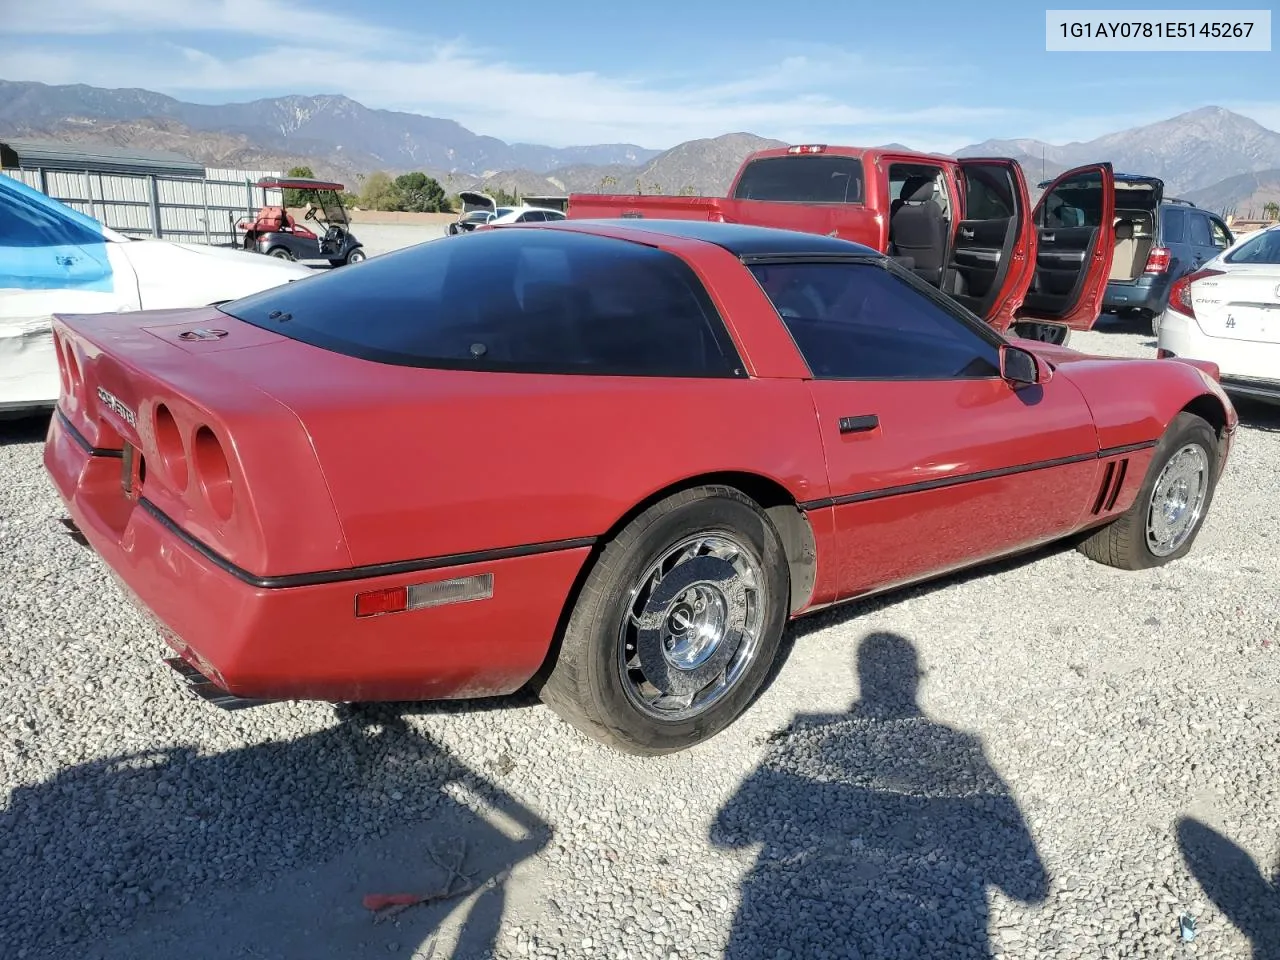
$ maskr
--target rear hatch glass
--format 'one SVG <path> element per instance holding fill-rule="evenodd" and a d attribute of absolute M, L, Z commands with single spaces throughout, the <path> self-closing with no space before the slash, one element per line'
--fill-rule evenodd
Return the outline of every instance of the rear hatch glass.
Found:
<path fill-rule="evenodd" d="M 515 372 L 584 373 L 640 376 L 739 376 L 740 361 L 712 300 L 691 268 L 677 256 L 649 246 L 548 227 L 501 227 L 421 244 L 221 305 L 220 310 L 242 321 L 327 350 L 371 361 L 408 366 Z"/>

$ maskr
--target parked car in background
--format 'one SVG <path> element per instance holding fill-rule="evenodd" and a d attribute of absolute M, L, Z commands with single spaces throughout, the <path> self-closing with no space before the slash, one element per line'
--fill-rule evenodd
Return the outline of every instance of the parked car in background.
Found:
<path fill-rule="evenodd" d="M 688 219 L 777 227 L 852 240 L 886 254 L 1002 332 L 1012 329 L 1019 337 L 1064 344 L 1071 330 L 1090 330 L 1100 313 L 1114 250 L 1115 181 L 1110 163 L 1089 164 L 1068 170 L 1050 183 L 1034 208 L 1021 167 L 1011 158 L 958 158 L 894 149 L 806 144 L 760 150 L 745 158 L 725 197 L 570 194 L 568 208 L 569 219 L 622 218 Z"/>
<path fill-rule="evenodd" d="M 1229 393 L 1280 404 L 1280 224 L 1254 233 L 1174 283 L 1157 331 L 1157 355 L 1164 358 L 1193 358 L 1212 362 L 1220 368 L 1222 385 Z"/>
<path fill-rule="evenodd" d="M 76 527 L 162 625 L 175 668 L 207 699 L 425 700 L 507 694 L 529 683 L 561 715 L 598 740 L 641 755 L 676 751 L 711 737 L 746 709 L 772 669 L 786 622 L 803 614 L 1073 536 L 1090 558 L 1128 571 L 1168 564 L 1191 550 L 1230 450 L 1238 418 L 1207 362 L 1100 358 L 1052 345 L 1006 339 L 911 271 L 869 247 L 810 233 L 717 222 L 573 221 L 496 227 L 455 242 L 421 244 L 229 303 L 130 321 L 108 315 L 56 319 L 63 388 L 43 460 Z M 212 342 L 188 333 L 213 327 L 227 334 Z"/>
<path fill-rule="evenodd" d="M 566 214 L 559 210 L 528 205 L 521 205 L 516 207 L 506 208 L 499 208 L 500 213 L 488 221 L 485 226 L 493 226 L 518 223 L 553 222 L 566 219 Z"/>
<path fill-rule="evenodd" d="M 52 313 L 105 313 L 193 307 L 234 299 L 313 274 L 306 266 L 233 249 L 152 239 L 132 239 L 12 178 L 0 174 L 0 413 L 24 413 L 54 406 L 59 390 L 59 374 L 51 323 Z"/>
<path fill-rule="evenodd" d="M 1123 316 L 1141 319 L 1153 323 L 1164 310 L 1174 283 L 1228 248 L 1234 240 L 1231 230 L 1221 218 L 1186 201 L 1163 197 L 1164 185 L 1160 178 L 1128 174 L 1116 174 L 1115 250 L 1102 307 Z"/>

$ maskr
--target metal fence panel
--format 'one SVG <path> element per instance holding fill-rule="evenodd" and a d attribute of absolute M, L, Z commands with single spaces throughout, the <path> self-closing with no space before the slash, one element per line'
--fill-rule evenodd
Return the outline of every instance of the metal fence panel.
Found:
<path fill-rule="evenodd" d="M 107 174 L 63 170 L 7 169 L 3 172 L 126 235 L 138 237 L 158 236 L 181 242 L 228 244 L 239 239 L 234 223 L 264 205 L 281 205 L 283 191 L 258 189 L 254 183 L 264 176 L 280 176 L 282 171 L 206 168 L 205 179 L 144 175 Z"/>

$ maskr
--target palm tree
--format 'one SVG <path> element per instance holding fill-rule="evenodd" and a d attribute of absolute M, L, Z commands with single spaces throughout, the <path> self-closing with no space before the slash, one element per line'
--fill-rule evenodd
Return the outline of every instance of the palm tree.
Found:
<path fill-rule="evenodd" d="M 1271 220 L 1280 220 L 1280 204 L 1275 201 L 1271 201 L 1263 206 L 1263 214 L 1266 219 Z"/>

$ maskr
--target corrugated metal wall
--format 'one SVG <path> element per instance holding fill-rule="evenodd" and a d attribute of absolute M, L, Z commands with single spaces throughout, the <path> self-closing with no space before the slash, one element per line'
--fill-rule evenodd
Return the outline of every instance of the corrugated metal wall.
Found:
<path fill-rule="evenodd" d="M 194 179 L 31 169 L 6 169 L 2 172 L 37 189 L 129 236 L 158 236 L 175 241 L 226 244 L 236 240 L 235 221 L 267 204 L 282 204 L 281 190 L 263 190 L 251 185 L 263 176 L 280 176 L 282 171 L 206 168 L 204 180 Z"/>

